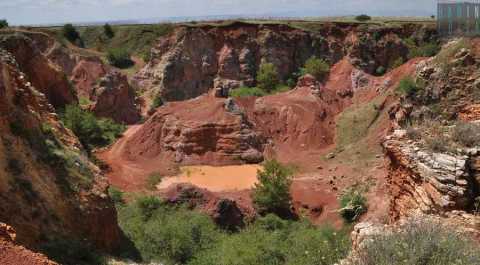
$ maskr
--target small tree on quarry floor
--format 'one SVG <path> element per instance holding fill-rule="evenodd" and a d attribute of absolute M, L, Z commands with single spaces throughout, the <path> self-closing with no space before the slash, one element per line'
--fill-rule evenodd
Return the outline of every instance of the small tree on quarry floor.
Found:
<path fill-rule="evenodd" d="M 290 187 L 292 183 L 292 177 L 293 173 L 291 169 L 281 164 L 275 160 L 270 160 L 265 162 L 263 170 L 257 172 L 258 182 L 255 186 L 253 192 L 253 199 L 255 207 L 260 214 L 265 215 L 263 214 L 274 213 L 281 217 L 292 217 L 291 206 L 291 202 Z"/>
<path fill-rule="evenodd" d="M 329 65 L 326 61 L 313 56 L 306 61 L 304 68 L 301 69 L 301 73 L 302 75 L 309 74 L 313 76 L 319 81 L 324 81 L 328 74 L 330 70 L 330 66 Z"/>
<path fill-rule="evenodd" d="M 280 82 L 279 81 L 278 73 L 276 67 L 271 63 L 261 63 L 259 70 L 257 74 L 257 83 L 258 87 L 267 92 L 269 92 L 275 89 Z"/>

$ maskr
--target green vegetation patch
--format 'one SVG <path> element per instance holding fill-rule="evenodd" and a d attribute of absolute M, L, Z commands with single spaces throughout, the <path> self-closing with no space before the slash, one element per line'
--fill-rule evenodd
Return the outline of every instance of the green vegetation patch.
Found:
<path fill-rule="evenodd" d="M 351 223 L 358 220 L 361 215 L 367 211 L 367 200 L 364 194 L 365 194 L 367 190 L 364 186 L 359 185 L 355 185 L 349 188 L 348 188 L 341 194 L 340 199 L 340 208 L 339 212 L 342 217 L 347 223 Z"/>
<path fill-rule="evenodd" d="M 99 119 L 92 113 L 82 109 L 76 105 L 68 105 L 60 116 L 65 126 L 73 131 L 87 151 L 89 152 L 94 149 L 92 148 L 105 146 L 111 144 L 116 138 L 120 137 L 125 129 L 125 126 L 116 123 L 110 119 Z"/>
<path fill-rule="evenodd" d="M 105 27 L 106 26 L 92 26 L 79 28 L 80 35 L 84 43 L 86 48 L 95 49 L 101 52 L 105 52 L 111 49 L 123 49 L 130 54 L 141 57 L 146 61 L 148 61 L 151 49 L 159 37 L 165 36 L 173 31 L 173 25 L 167 24 L 158 24 L 154 25 L 126 25 L 110 26 L 114 33 L 113 36 L 109 35 Z"/>
<path fill-rule="evenodd" d="M 131 56 L 129 52 L 124 48 L 112 48 L 107 51 L 107 61 L 108 61 L 110 65 L 123 69 L 128 68 L 134 65 L 134 63 L 131 59 Z"/>
<path fill-rule="evenodd" d="M 366 241 L 365 247 L 358 252 L 359 260 L 354 263 L 354 265 L 376 265 L 409 264 L 436 265 L 461 265 L 480 264 L 480 247 L 477 242 L 470 240 L 467 236 L 456 233 L 453 227 L 447 227 L 436 221 L 422 220 L 411 220 L 398 232 L 386 233 L 376 236 L 370 240 Z"/>
<path fill-rule="evenodd" d="M 292 216 L 291 206 L 292 206 L 290 191 L 290 187 L 292 183 L 293 173 L 292 169 L 279 163 L 277 160 L 267 160 L 263 166 L 263 170 L 258 171 L 257 175 L 258 179 L 258 183 L 256 183 L 252 193 L 253 201 L 258 213 L 263 214 L 273 213 L 283 217 L 288 217 Z"/>
<path fill-rule="evenodd" d="M 151 174 L 150 174 L 147 179 L 147 188 L 150 190 L 154 190 L 158 189 L 155 187 L 162 182 L 163 176 L 158 173 L 159 172 L 155 172 Z"/>
<path fill-rule="evenodd" d="M 375 128 L 375 125 L 382 112 L 382 108 L 381 107 L 387 95 L 379 95 L 379 96 L 367 103 L 357 103 L 352 105 L 338 116 L 336 128 L 337 136 L 336 140 L 337 144 L 337 148 L 345 149 L 357 144 L 362 138 L 366 137 L 371 129 Z"/>
<path fill-rule="evenodd" d="M 328 265 L 333 264 L 346 256 L 349 250 L 349 237 L 347 231 L 337 231 L 327 226 L 318 228 L 305 221 L 298 222 L 283 220 L 273 214 L 262 217 L 239 232 L 233 233 L 224 231 L 217 228 L 209 216 L 194 211 L 190 211 L 183 207 L 173 207 L 154 197 L 143 197 L 127 205 L 118 208 L 120 226 L 138 250 L 144 262 L 160 262 L 167 265 L 176 264 L 209 265 L 215 264 L 230 265 L 263 265 L 267 264 L 290 265 L 311 264 Z"/>
<path fill-rule="evenodd" d="M 300 69 L 301 76 L 302 75 L 304 75 L 309 74 L 316 78 L 319 81 L 323 81 L 327 76 L 330 71 L 330 67 L 328 63 L 324 60 L 317 58 L 314 56 L 307 60 L 304 67 Z"/>
<path fill-rule="evenodd" d="M 417 93 L 425 88 L 425 84 L 419 79 L 420 80 L 415 80 L 411 77 L 405 77 L 400 81 L 396 91 L 402 94 L 402 95 L 411 96 L 415 96 Z"/>
<path fill-rule="evenodd" d="M 259 67 L 256 80 L 257 80 L 257 86 L 261 89 L 267 92 L 267 93 L 275 89 L 280 83 L 280 81 L 277 68 L 276 68 L 275 64 L 262 62 Z"/>

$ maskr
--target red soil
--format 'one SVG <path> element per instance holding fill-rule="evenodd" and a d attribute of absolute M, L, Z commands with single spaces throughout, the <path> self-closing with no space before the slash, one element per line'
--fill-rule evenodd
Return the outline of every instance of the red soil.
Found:
<path fill-rule="evenodd" d="M 300 214 L 306 214 L 316 223 L 329 222 L 336 226 L 343 224 L 337 212 L 339 192 L 354 184 L 371 182 L 372 186 L 368 194 L 369 204 L 369 213 L 362 218 L 383 220 L 388 212 L 388 203 L 385 182 L 386 170 L 383 164 L 383 157 L 379 145 L 381 140 L 391 128 L 387 112 L 393 96 L 387 96 L 382 106 L 382 112 L 375 130 L 370 131 L 352 157 L 340 156 L 327 161 L 322 158 L 335 148 L 336 120 L 339 114 L 350 105 L 367 103 L 381 94 L 393 90 L 401 78 L 414 72 L 417 63 L 422 59 L 413 60 L 381 77 L 374 77 L 363 73 L 364 85 L 353 82 L 352 74 L 356 69 L 345 59 L 333 66 L 329 80 L 323 85 L 316 84 L 312 85 L 305 84 L 291 91 L 258 99 L 252 98 L 237 99 L 236 103 L 244 109 L 253 128 L 272 140 L 273 144 L 268 144 L 265 153 L 287 163 L 293 163 L 301 169 L 292 186 L 292 194 L 295 207 Z M 176 169 L 173 156 L 162 151 L 159 140 L 162 136 L 155 132 L 155 123 L 159 121 L 162 115 L 172 114 L 181 122 L 192 123 L 196 121 L 229 123 L 234 121 L 231 115 L 226 113 L 223 106 L 223 99 L 218 99 L 208 96 L 203 96 L 188 102 L 178 102 L 170 103 L 163 107 L 145 124 L 131 127 L 124 136 L 108 150 L 102 152 L 98 155 L 112 167 L 112 172 L 108 176 L 113 185 L 132 191 L 142 189 L 146 176 L 153 171 L 162 171 L 171 176 Z M 223 196 L 251 205 L 249 190 L 236 192 L 217 192 Z M 206 153 L 198 160 L 207 165 L 216 165 L 215 154 Z M 362 161 L 360 149 L 371 150 L 376 158 Z"/>

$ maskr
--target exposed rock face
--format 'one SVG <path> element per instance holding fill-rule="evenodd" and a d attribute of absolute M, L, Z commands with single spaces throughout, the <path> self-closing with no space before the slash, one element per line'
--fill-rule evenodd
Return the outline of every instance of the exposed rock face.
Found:
<path fill-rule="evenodd" d="M 71 75 L 71 79 L 77 90 L 78 96 L 82 96 L 88 98 L 92 97 L 94 87 L 96 86 L 98 80 L 106 75 L 108 70 L 106 66 L 103 63 L 100 58 L 94 57 L 88 57 L 90 58 L 81 59 L 75 66 L 72 70 Z"/>
<path fill-rule="evenodd" d="M 256 99 L 243 100 L 239 100 L 239 103 L 246 111 L 248 118 L 263 135 L 268 135 L 275 145 L 271 147 L 279 154 L 291 152 L 302 149 L 318 149 L 333 144 L 335 131 L 334 119 L 335 115 L 339 113 L 343 107 L 343 102 L 338 99 L 340 98 L 335 91 L 325 89 L 316 85 L 298 87 L 294 90 L 283 94 L 264 97 Z"/>
<path fill-rule="evenodd" d="M 441 215 L 447 212 L 455 210 L 469 210 L 478 194 L 478 181 L 471 167 L 476 155 L 456 155 L 431 153 L 421 149 L 413 143 L 401 138 L 402 134 L 400 130 L 393 135 L 388 137 L 383 145 L 390 161 L 389 176 L 389 182 L 392 194 L 390 216 L 395 220 L 403 216 L 408 216 L 415 212 L 419 211 L 426 214 L 437 214 Z"/>
<path fill-rule="evenodd" d="M 98 85 L 93 89 L 91 98 L 96 102 L 92 107 L 92 110 L 97 116 L 111 118 L 117 122 L 127 124 L 133 124 L 139 121 L 141 117 L 140 112 L 136 105 L 135 98 L 135 93 L 129 84 L 126 76 L 117 71 L 111 71 L 104 77 L 100 81 Z"/>
<path fill-rule="evenodd" d="M 167 201 L 171 203 L 188 205 L 188 207 L 198 209 L 210 215 L 217 224 L 221 227 L 228 230 L 233 231 L 237 230 L 245 225 L 244 219 L 248 214 L 248 210 L 242 208 L 233 200 L 222 198 L 204 189 L 199 188 L 189 184 L 180 184 L 172 187 L 166 192 Z"/>
<path fill-rule="evenodd" d="M 56 237 L 69 237 L 82 240 L 87 239 L 101 249 L 112 250 L 117 246 L 120 238 L 120 231 L 116 221 L 116 211 L 106 192 L 108 187 L 106 179 L 100 174 L 100 170 L 87 159 L 77 138 L 61 124 L 44 94 L 40 93 L 28 80 L 28 76 L 20 71 L 14 57 L 6 51 L 0 49 L 0 194 L 0 221 L 13 225 L 17 231 L 17 241 L 21 244 L 34 249 L 47 240 L 52 240 Z"/>
<path fill-rule="evenodd" d="M 253 131 L 251 125 L 245 118 L 243 114 L 235 111 L 231 112 L 225 109 L 225 100 L 214 97 L 208 94 L 192 100 L 181 102 L 171 102 L 162 107 L 132 135 L 127 139 L 120 152 L 130 161 L 150 160 L 154 161 L 169 160 L 174 160 L 178 163 L 187 164 L 232 164 L 245 162 L 250 163 L 263 161 L 263 152 L 262 137 Z"/>
<path fill-rule="evenodd" d="M 262 59 L 274 64 L 278 70 L 280 78 L 285 81 L 304 64 L 306 60 L 312 56 L 325 59 L 333 64 L 349 54 L 352 63 L 370 73 L 374 73 L 379 65 L 388 68 L 397 58 L 407 58 L 408 49 L 401 39 L 414 34 L 423 39 L 431 39 L 435 30 L 413 25 L 391 28 L 371 29 L 353 24 L 325 24 L 317 30 L 305 30 L 281 24 L 266 24 L 262 25 L 237 22 L 227 26 L 179 27 L 172 35 L 162 39 L 152 51 L 152 59 L 146 67 L 135 76 L 136 84 L 141 88 L 155 94 L 159 92 L 166 101 L 188 99 L 202 94 L 213 88 L 219 91 L 218 95 L 225 95 L 228 90 L 244 85 L 254 85 L 257 71 Z"/>
<path fill-rule="evenodd" d="M 0 36 L 0 47 L 10 52 L 15 58 L 21 71 L 23 71 L 30 82 L 41 92 L 45 94 L 50 104 L 51 104 L 55 107 L 63 107 L 67 104 L 74 103 L 77 99 L 74 91 L 69 83 L 66 75 L 46 58 L 37 47 L 32 39 L 22 34 L 8 34 Z"/>
<path fill-rule="evenodd" d="M 21 246 L 16 245 L 15 242 L 16 235 L 15 230 L 11 227 L 3 223 L 0 223 L 0 263 L 4 265 L 59 265 L 52 261 L 48 260 L 48 258 L 41 254 L 35 253 Z"/>

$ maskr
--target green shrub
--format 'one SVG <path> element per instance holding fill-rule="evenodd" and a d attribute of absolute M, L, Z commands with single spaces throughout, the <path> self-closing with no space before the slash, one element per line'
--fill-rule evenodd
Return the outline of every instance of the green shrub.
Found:
<path fill-rule="evenodd" d="M 392 64 L 390 68 L 393 69 L 397 68 L 403 65 L 404 63 L 404 59 L 401 57 L 399 57 L 399 58 L 395 60 Z"/>
<path fill-rule="evenodd" d="M 269 92 L 275 89 L 280 83 L 278 74 L 277 69 L 274 64 L 270 63 L 261 63 L 259 70 L 257 73 L 257 84 L 259 88 L 267 92 Z"/>
<path fill-rule="evenodd" d="M 76 29 L 72 24 L 65 24 L 63 27 L 62 32 L 64 37 L 68 40 L 73 43 L 75 43 L 80 39 L 80 35 Z"/>
<path fill-rule="evenodd" d="M 344 191 L 341 195 L 340 200 L 340 214 L 345 221 L 349 223 L 356 221 L 361 215 L 367 211 L 367 200 L 364 194 L 365 190 L 358 186 L 352 186 Z"/>
<path fill-rule="evenodd" d="M 291 265 L 311 264 L 328 265 L 336 263 L 347 255 L 349 250 L 348 231 L 336 231 L 328 226 L 318 227 L 314 226 L 307 221 L 295 222 L 281 219 L 275 215 L 269 215 L 258 218 L 256 222 L 249 225 L 236 233 L 224 232 L 217 229 L 210 217 L 193 211 L 189 211 L 182 207 L 173 207 L 166 204 L 153 197 L 146 197 L 118 209 L 120 226 L 127 236 L 134 244 L 145 262 L 155 261 L 164 264 L 210 265 L 214 264 L 231 265 L 263 265 L 268 264 Z M 145 216 L 145 209 L 148 209 L 148 216 Z"/>
<path fill-rule="evenodd" d="M 158 173 L 156 172 L 151 174 L 150 174 L 147 179 L 147 188 L 150 190 L 156 190 L 156 186 L 160 183 L 161 183 L 163 177 Z"/>
<path fill-rule="evenodd" d="M 229 91 L 229 96 L 232 97 L 247 97 L 251 96 L 260 97 L 267 95 L 267 93 L 263 90 L 257 87 L 238 87 L 240 88 L 233 89 Z"/>
<path fill-rule="evenodd" d="M 112 27 L 107 23 L 103 26 L 104 30 L 104 33 L 107 37 L 111 39 L 112 38 L 116 35 L 115 34 Z"/>
<path fill-rule="evenodd" d="M 129 239 L 133 241 L 141 256 L 144 261 L 152 261 L 161 262 L 164 264 L 186 264 L 199 252 L 211 246 L 217 239 L 220 234 L 212 220 L 208 216 L 181 208 L 171 207 L 161 202 L 158 198 L 153 197 L 139 198 L 135 203 L 119 208 L 119 222 L 123 230 Z"/>
<path fill-rule="evenodd" d="M 124 194 L 122 191 L 112 186 L 110 186 L 108 190 L 109 195 L 112 200 L 115 204 L 119 204 L 121 205 L 125 203 L 123 196 Z"/>
<path fill-rule="evenodd" d="M 112 143 L 115 139 L 119 137 L 126 127 L 118 124 L 109 119 L 99 119 L 95 117 L 93 113 L 82 109 L 76 105 L 67 105 L 62 116 L 61 114 L 62 121 L 67 128 L 71 129 L 78 138 L 87 151 L 90 152 L 93 148 L 105 146 Z"/>
<path fill-rule="evenodd" d="M 107 52 L 107 59 L 109 63 L 113 66 L 120 68 L 126 68 L 130 67 L 135 63 L 131 60 L 130 55 L 131 57 L 130 53 L 128 53 L 126 49 L 118 48 L 112 48 L 114 49 L 109 49 Z"/>
<path fill-rule="evenodd" d="M 155 109 L 163 105 L 164 103 L 163 99 L 162 98 L 161 94 L 157 94 L 159 95 L 156 95 L 154 99 L 152 104 L 152 108 Z"/>
<path fill-rule="evenodd" d="M 413 78 L 409 77 L 404 77 L 400 82 L 397 88 L 397 91 L 404 95 L 409 96 L 414 96 L 417 92 L 423 88 L 423 86 L 417 83 Z"/>
<path fill-rule="evenodd" d="M 420 46 L 416 46 L 410 47 L 409 54 L 408 56 L 411 60 L 411 58 L 422 57 L 432 57 L 436 55 L 440 50 L 441 47 L 435 42 L 430 42 L 428 43 L 424 43 Z"/>
<path fill-rule="evenodd" d="M 385 74 L 386 70 L 385 67 L 381 66 L 379 66 L 376 70 L 376 74 L 380 76 Z"/>
<path fill-rule="evenodd" d="M 457 233 L 450 227 L 446 227 L 438 222 L 414 220 L 407 223 L 400 232 L 382 234 L 375 237 L 368 241 L 365 246 L 359 253 L 359 259 L 354 265 L 395 265 L 399 264 L 418 265 L 461 265 L 480 264 L 480 249 L 478 244 L 467 237 Z"/>
<path fill-rule="evenodd" d="M 136 203 L 136 207 L 140 210 L 141 215 L 144 219 L 148 219 L 152 216 L 154 212 L 162 206 L 162 201 L 158 198 L 154 196 L 145 196 L 147 197 L 142 197 L 136 200 L 135 203 Z"/>
<path fill-rule="evenodd" d="M 334 264 L 347 255 L 349 247 L 348 233 L 344 232 L 338 232 L 327 226 L 318 228 L 313 226 L 307 222 L 295 222 L 283 220 L 274 215 L 267 215 L 266 217 L 260 218 L 252 225 L 238 233 L 221 237 L 219 241 L 213 247 L 201 252 L 188 264 L 193 265 L 209 265 L 213 264 L 232 265 L 263 265 L 267 264 L 276 265 L 302 265 L 306 264 L 329 265 Z"/>
<path fill-rule="evenodd" d="M 459 123 L 454 127 L 452 137 L 455 142 L 460 144 L 465 147 L 474 147 L 479 145 L 480 143 L 480 125 L 472 123 L 468 123 L 462 122 L 463 123 Z"/>
<path fill-rule="evenodd" d="M 315 77 L 317 80 L 322 81 L 326 78 L 330 70 L 330 66 L 329 65 L 325 60 L 317 58 L 313 56 L 306 61 L 304 68 L 301 69 L 301 73 L 302 75 L 309 74 Z"/>
<path fill-rule="evenodd" d="M 290 188 L 292 181 L 292 177 L 293 173 L 291 169 L 281 164 L 275 160 L 269 160 L 264 163 L 264 169 L 257 172 L 258 181 L 253 190 L 253 200 L 255 207 L 260 214 L 274 213 L 283 217 L 289 217 L 291 214 L 291 201 Z"/>
<path fill-rule="evenodd" d="M 371 20 L 371 17 L 365 14 L 361 14 L 363 15 L 359 15 L 355 17 L 356 20 L 362 22 L 368 21 Z"/>
<path fill-rule="evenodd" d="M 0 29 L 8 27 L 9 25 L 7 21 L 8 20 L 3 19 L 1 20 L 0 21 Z"/>
<path fill-rule="evenodd" d="M 70 265 L 106 265 L 106 259 L 99 253 L 87 242 L 69 238 L 62 237 L 60 238 L 53 238 L 42 244 L 40 248 L 42 253 L 46 254 L 49 258 L 61 264 Z"/>

